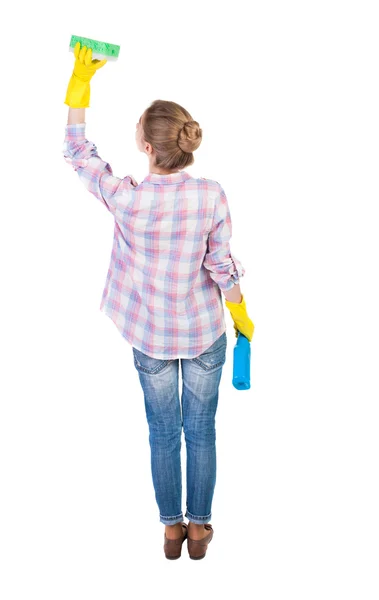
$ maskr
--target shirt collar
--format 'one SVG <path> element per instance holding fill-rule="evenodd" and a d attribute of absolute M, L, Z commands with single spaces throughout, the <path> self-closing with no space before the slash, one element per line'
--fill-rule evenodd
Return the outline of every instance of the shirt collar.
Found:
<path fill-rule="evenodd" d="M 176 184 L 187 180 L 193 177 L 185 171 L 180 171 L 175 173 L 165 174 L 149 173 L 143 181 L 143 183 L 162 184 Z"/>

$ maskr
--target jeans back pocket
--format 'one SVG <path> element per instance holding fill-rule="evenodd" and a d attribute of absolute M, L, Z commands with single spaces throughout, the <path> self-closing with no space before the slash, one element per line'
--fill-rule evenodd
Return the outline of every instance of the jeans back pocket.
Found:
<path fill-rule="evenodd" d="M 140 351 L 133 347 L 132 347 L 134 359 L 134 363 L 137 370 L 144 373 L 151 374 L 156 374 L 162 371 L 172 360 L 162 359 L 157 359 L 149 356 Z"/>
<path fill-rule="evenodd" d="M 227 340 L 226 332 L 224 332 L 209 348 L 200 355 L 192 359 L 192 361 L 199 365 L 203 370 L 208 372 L 214 370 L 218 368 L 224 364 L 226 360 L 226 356 Z"/>

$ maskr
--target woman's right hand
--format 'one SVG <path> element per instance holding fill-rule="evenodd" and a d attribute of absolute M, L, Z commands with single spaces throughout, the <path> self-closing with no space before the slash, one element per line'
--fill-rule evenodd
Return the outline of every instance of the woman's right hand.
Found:
<path fill-rule="evenodd" d="M 243 300 L 239 303 L 235 303 L 225 300 L 225 304 L 230 311 L 232 318 L 234 322 L 234 326 L 237 338 L 239 332 L 243 334 L 251 342 L 254 330 L 254 325 L 250 318 L 248 317 L 246 309 L 246 305 L 243 294 L 241 294 Z"/>

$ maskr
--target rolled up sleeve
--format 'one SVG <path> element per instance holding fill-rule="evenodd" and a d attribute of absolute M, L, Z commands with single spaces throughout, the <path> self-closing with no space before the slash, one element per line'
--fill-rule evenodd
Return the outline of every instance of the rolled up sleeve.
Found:
<path fill-rule="evenodd" d="M 209 271 L 212 278 L 223 292 L 231 290 L 233 286 L 239 283 L 239 279 L 245 274 L 245 270 L 240 261 L 231 253 L 230 246 L 230 239 L 232 235 L 232 225 L 229 207 L 224 190 L 221 187 L 221 192 L 215 203 L 215 210 L 212 228 L 208 237 L 208 241 L 207 252 L 204 259 L 203 265 Z"/>
<path fill-rule="evenodd" d="M 63 155 L 66 162 L 70 164 L 77 173 L 84 186 L 99 200 L 103 203 L 108 210 L 115 216 L 117 205 L 117 199 L 124 190 L 135 187 L 137 183 L 131 175 L 128 175 L 122 179 L 114 176 L 110 165 L 101 159 L 97 152 L 97 146 L 92 142 L 87 140 L 85 136 L 85 123 L 78 124 L 66 125 L 65 136 L 63 147 Z"/>

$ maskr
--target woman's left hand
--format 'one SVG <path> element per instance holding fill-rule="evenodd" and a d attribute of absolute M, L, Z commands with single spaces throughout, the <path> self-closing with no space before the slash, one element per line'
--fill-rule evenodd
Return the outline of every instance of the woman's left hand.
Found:
<path fill-rule="evenodd" d="M 105 65 L 108 60 L 92 60 L 92 49 L 84 46 L 80 49 L 80 42 L 77 42 L 74 49 L 75 60 L 74 69 L 68 85 L 66 96 L 65 103 L 72 108 L 85 108 L 89 107 L 90 95 L 90 81 L 96 71 Z"/>

